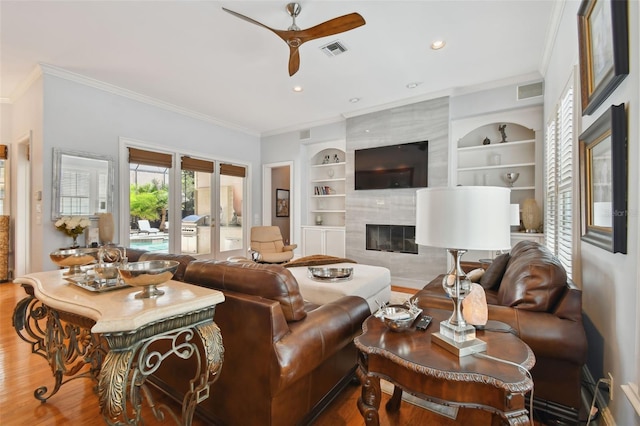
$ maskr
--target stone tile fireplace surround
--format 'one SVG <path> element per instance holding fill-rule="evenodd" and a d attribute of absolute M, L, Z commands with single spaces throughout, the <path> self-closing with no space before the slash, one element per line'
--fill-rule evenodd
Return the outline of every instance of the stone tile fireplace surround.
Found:
<path fill-rule="evenodd" d="M 390 269 L 393 285 L 417 288 L 421 288 L 435 276 L 446 270 L 446 250 L 420 246 L 417 255 L 400 252 L 366 250 L 366 224 L 386 224 L 415 226 L 416 189 L 354 190 L 354 149 L 367 148 L 429 139 L 429 157 L 428 180 L 430 187 L 446 186 L 448 181 L 449 97 L 443 97 L 351 118 L 347 119 L 346 156 L 346 213 L 345 218 L 347 257 L 361 263 L 382 266 Z"/>

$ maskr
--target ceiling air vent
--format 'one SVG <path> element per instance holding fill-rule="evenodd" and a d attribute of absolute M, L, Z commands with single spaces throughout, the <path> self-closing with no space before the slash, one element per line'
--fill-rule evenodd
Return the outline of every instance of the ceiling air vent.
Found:
<path fill-rule="evenodd" d="M 332 57 L 336 56 L 345 52 L 348 50 L 344 44 L 343 44 L 339 41 L 335 41 L 330 43 L 320 47 L 320 48 L 327 56 Z"/>
<path fill-rule="evenodd" d="M 522 100 L 531 98 L 543 95 L 543 82 L 530 83 L 532 84 L 521 85 L 517 87 L 517 100 Z"/>
<path fill-rule="evenodd" d="M 310 129 L 304 129 L 306 130 L 301 130 L 299 133 L 299 139 L 302 140 L 306 140 L 310 139 Z"/>

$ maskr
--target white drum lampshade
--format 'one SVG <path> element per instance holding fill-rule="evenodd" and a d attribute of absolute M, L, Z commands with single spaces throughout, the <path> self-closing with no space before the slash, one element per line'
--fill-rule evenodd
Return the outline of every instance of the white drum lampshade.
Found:
<path fill-rule="evenodd" d="M 416 222 L 416 244 L 451 249 L 478 250 L 501 250 L 510 248 L 510 189 L 503 187 L 447 187 L 422 189 L 417 191 Z"/>

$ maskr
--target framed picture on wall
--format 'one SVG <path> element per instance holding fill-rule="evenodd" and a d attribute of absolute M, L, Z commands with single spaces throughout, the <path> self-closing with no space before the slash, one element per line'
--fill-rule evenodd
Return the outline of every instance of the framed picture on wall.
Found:
<path fill-rule="evenodd" d="M 582 106 L 582 115 L 589 115 L 594 112 L 625 78 L 629 72 L 628 29 L 628 9 L 627 0 L 583 0 L 578 13 L 579 56 Z"/>
<path fill-rule="evenodd" d="M 276 189 L 276 217 L 289 217 L 289 190 L 285 189 Z"/>
<path fill-rule="evenodd" d="M 627 254 L 627 129 L 625 105 L 621 104 L 610 108 L 589 127 L 580 137 L 580 160 L 582 215 L 582 240 L 614 253 Z"/>

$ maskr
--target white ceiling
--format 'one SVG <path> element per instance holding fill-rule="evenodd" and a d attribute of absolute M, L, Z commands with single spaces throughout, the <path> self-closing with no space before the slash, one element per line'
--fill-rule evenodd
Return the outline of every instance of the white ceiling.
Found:
<path fill-rule="evenodd" d="M 366 25 L 344 33 L 305 43 L 300 49 L 301 67 L 292 78 L 287 73 L 288 46 L 270 31 L 237 18 L 223 11 L 223 6 L 277 29 L 286 29 L 292 21 L 285 10 L 286 1 L 14 1 L 0 0 L 0 98 L 12 100 L 39 63 L 45 64 L 116 86 L 208 117 L 225 125 L 262 135 L 297 129 L 397 103 L 510 79 L 540 79 L 544 67 L 545 47 L 557 0 L 304 1 L 297 24 L 304 29 L 344 14 L 358 12 L 365 18 Z M 338 39 L 350 49 L 337 57 L 329 57 L 318 48 Z M 446 47 L 438 51 L 431 50 L 429 44 L 438 37 L 446 40 Z M 413 90 L 405 86 L 412 82 L 422 83 Z M 304 88 L 300 94 L 291 90 L 296 84 Z M 349 102 L 354 96 L 361 99 L 357 104 Z"/>

